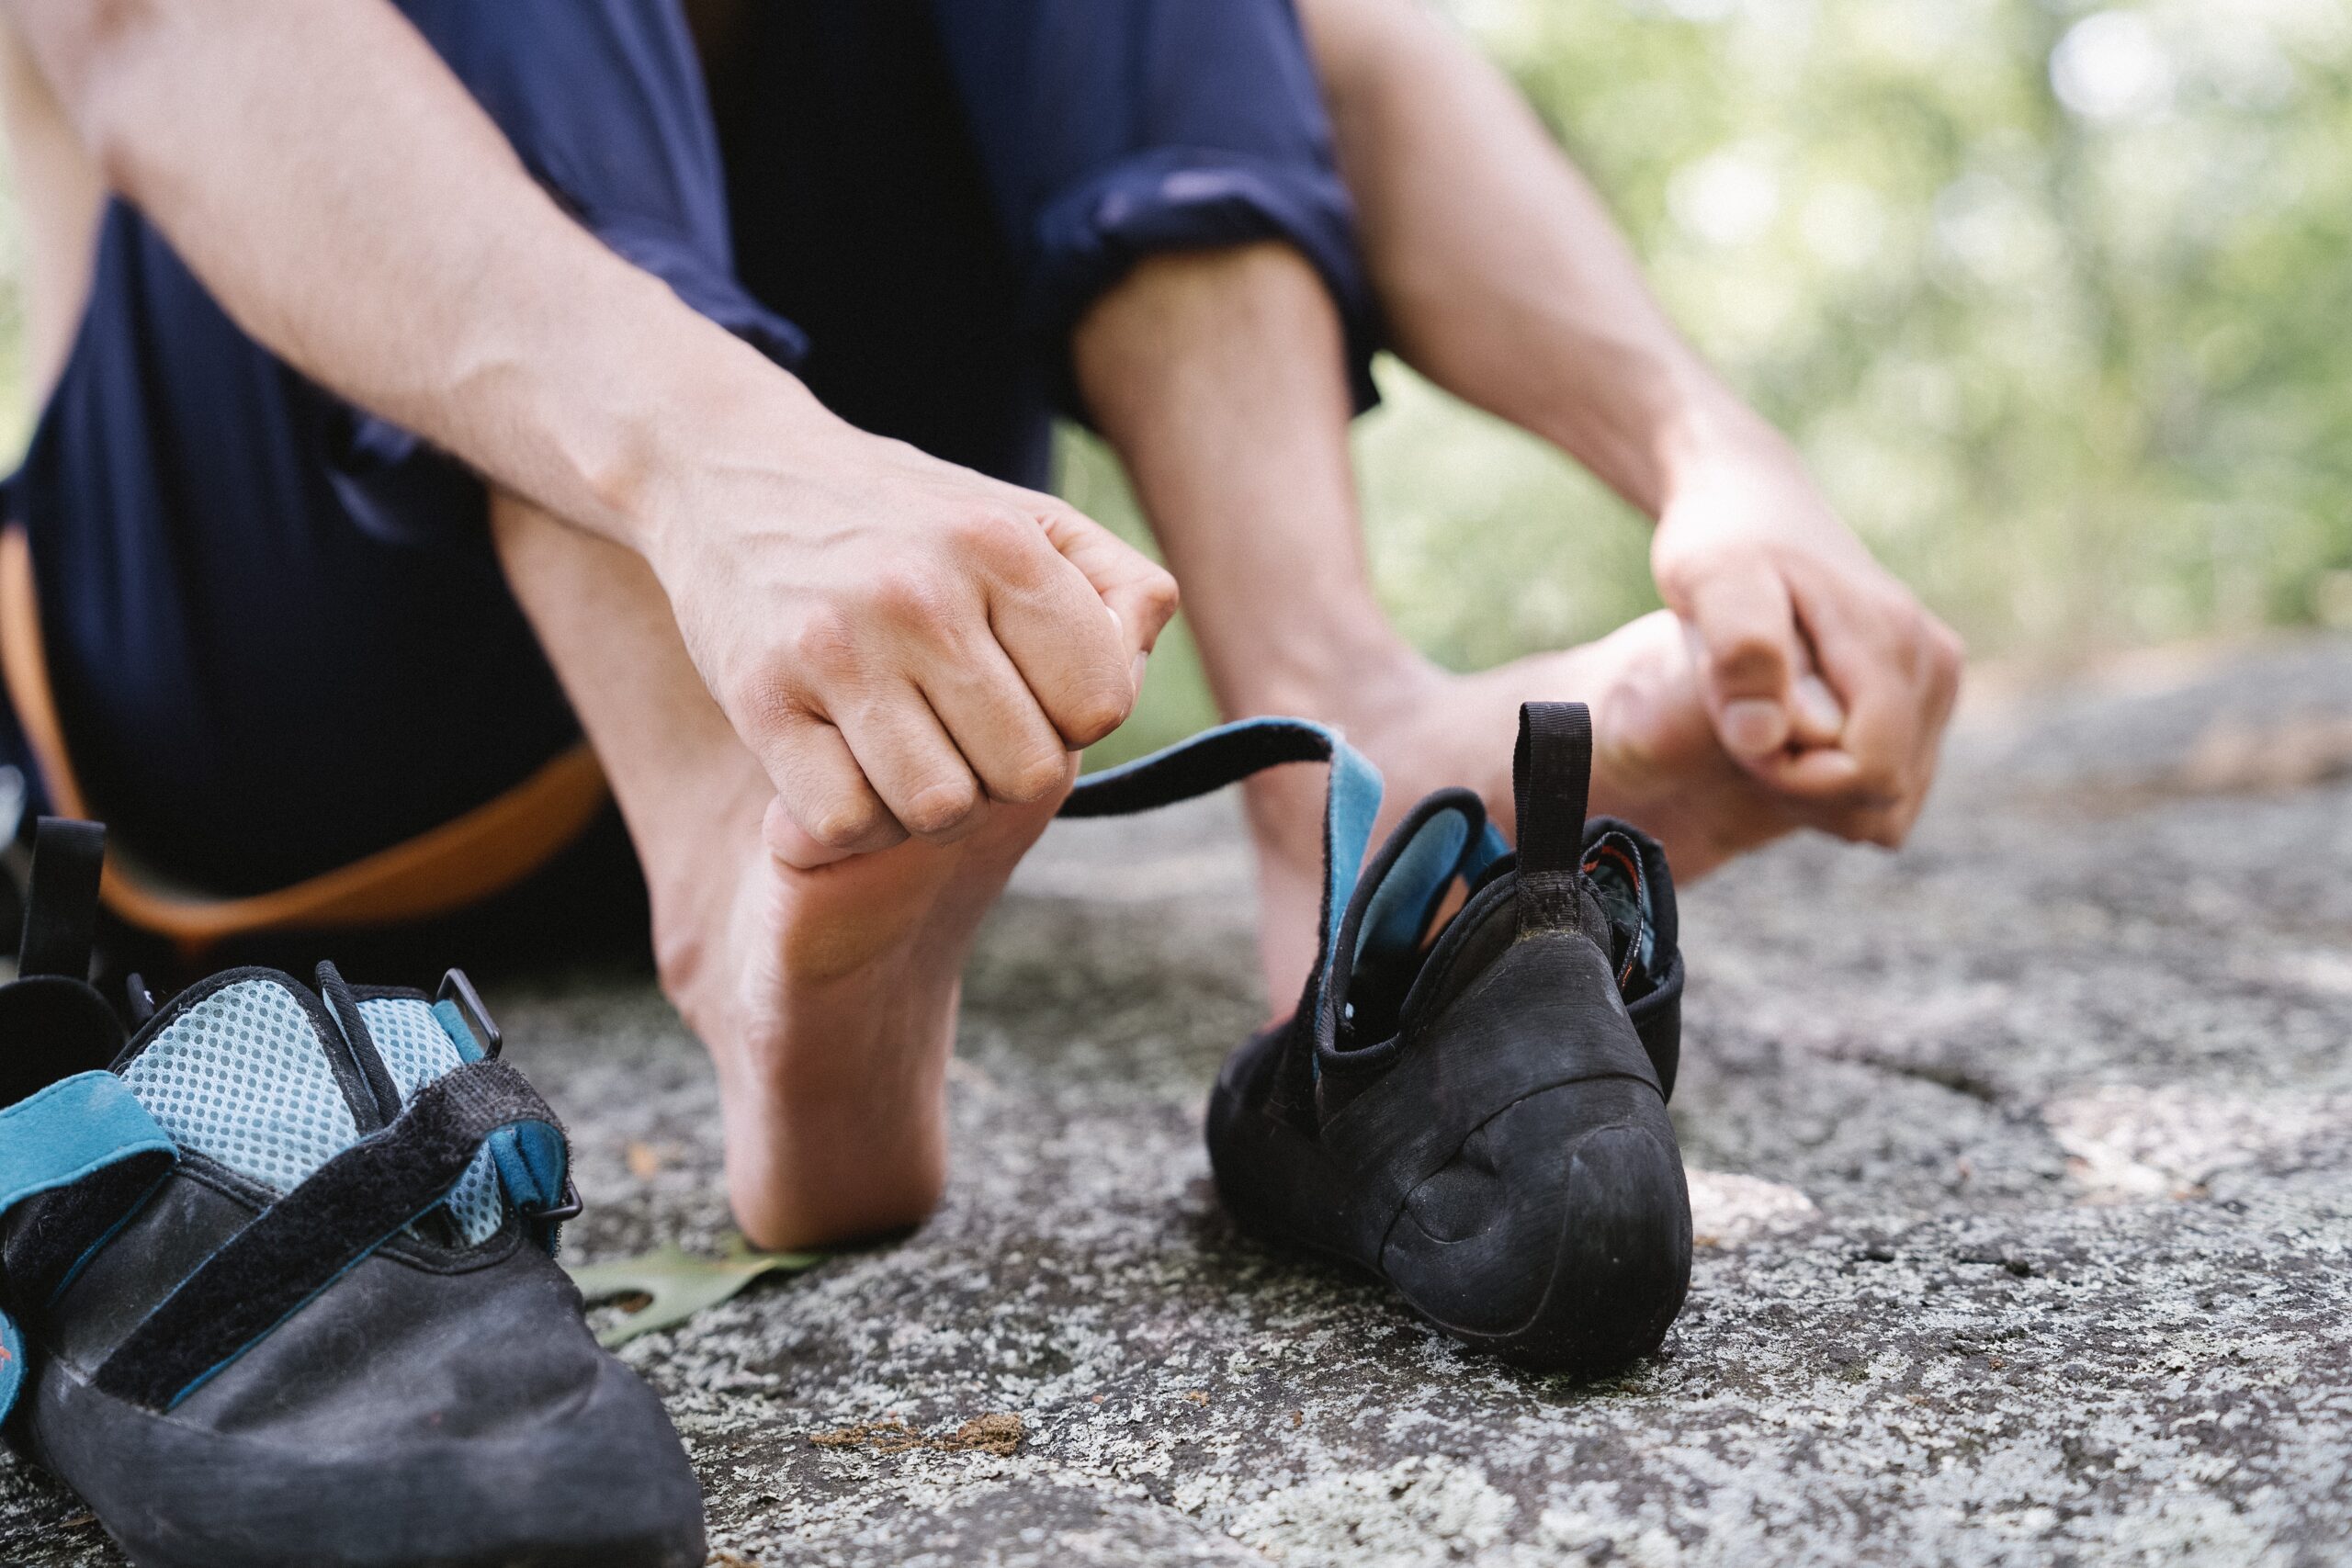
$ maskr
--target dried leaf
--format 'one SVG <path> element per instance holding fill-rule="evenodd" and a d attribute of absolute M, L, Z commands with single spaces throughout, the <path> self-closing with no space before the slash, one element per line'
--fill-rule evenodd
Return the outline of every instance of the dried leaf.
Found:
<path fill-rule="evenodd" d="M 689 1254 L 672 1244 L 642 1256 L 570 1269 L 571 1277 L 590 1305 L 621 1303 L 629 1314 L 597 1335 L 601 1344 L 613 1348 L 646 1333 L 672 1327 L 735 1296 L 753 1281 L 769 1274 L 797 1272 L 823 1260 L 818 1253 L 764 1253 L 751 1248 L 740 1235 L 731 1235 L 725 1254 L 715 1259 Z"/>

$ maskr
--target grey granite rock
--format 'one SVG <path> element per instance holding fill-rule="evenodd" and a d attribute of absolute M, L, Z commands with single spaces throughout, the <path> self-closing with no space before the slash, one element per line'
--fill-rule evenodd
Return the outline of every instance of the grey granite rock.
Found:
<path fill-rule="evenodd" d="M 2352 1552 L 2352 644 L 2313 641 L 2009 701 L 1972 716 L 1913 849 L 1894 857 L 1798 840 L 1753 858 L 1688 894 L 1689 1037 L 1678 1104 L 1702 1240 L 1690 1304 L 1658 1359 L 1598 1387 L 1529 1379 L 1456 1351 L 1362 1284 L 1267 1255 L 1237 1237 L 1216 1212 L 1196 1130 L 1206 1084 L 1225 1048 L 1256 1019 L 1246 863 L 1229 804 L 1054 830 L 988 930 L 953 1080 L 957 1167 L 946 1208 L 915 1236 L 776 1281 L 627 1352 L 665 1393 L 705 1480 L 718 1562 L 741 1564 L 1493 1563 L 2330 1563 Z M 648 988 L 590 977 L 498 998 L 514 1051 L 572 1121 L 593 1211 L 574 1239 L 583 1258 L 714 1237 L 724 1226 L 711 1083 L 697 1051 Z M 71 1498 L 17 1467 L 0 1471 L 0 1561 L 30 1565 L 117 1562 Z M 965 1422 L 1015 1415 L 1023 1435 L 1008 1455 L 954 1441 Z"/>

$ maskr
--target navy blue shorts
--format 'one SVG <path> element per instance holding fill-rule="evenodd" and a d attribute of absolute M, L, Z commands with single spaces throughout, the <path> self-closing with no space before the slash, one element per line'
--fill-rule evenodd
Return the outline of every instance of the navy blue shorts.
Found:
<path fill-rule="evenodd" d="M 1351 371 L 1364 397 L 1376 320 L 1313 69 L 1288 0 L 753 0 L 739 34 L 705 66 L 675 0 L 403 0 L 402 9 L 505 132 L 529 169 L 584 226 L 702 311 L 793 368 L 844 418 L 1003 478 L 1040 488 L 1048 480 L 1051 415 L 1069 407 L 1069 327 L 1141 254 L 1272 238 L 1295 245 L 1325 278 L 1351 333 Z M 481 483 L 415 438 L 325 393 L 242 334 L 138 211 L 118 202 L 105 216 L 89 310 L 7 502 L 27 535 L 58 727 L 87 803 L 150 867 L 224 895 L 284 886 L 410 839 L 498 795 L 579 741 L 577 724 L 502 578 L 486 536 Z"/>

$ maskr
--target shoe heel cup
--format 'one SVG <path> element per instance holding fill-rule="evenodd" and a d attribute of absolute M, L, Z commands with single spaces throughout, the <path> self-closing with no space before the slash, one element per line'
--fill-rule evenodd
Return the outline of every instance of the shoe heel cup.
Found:
<path fill-rule="evenodd" d="M 1506 1111 L 1446 1167 L 1416 1190 L 1381 1251 L 1381 1270 L 1421 1314 L 1456 1337 L 1532 1368 L 1589 1375 L 1610 1371 L 1654 1351 L 1687 1296 L 1693 1243 L 1688 1193 L 1679 1151 L 1658 1106 L 1618 1105 L 1611 1113 L 1627 1117 L 1591 1129 L 1565 1145 L 1543 1148 L 1564 1110 L 1589 1108 L 1595 1084 L 1564 1086 Z M 1546 1200 L 1495 1213 L 1510 1193 L 1540 1192 Z M 1531 1163 L 1545 1165 L 1547 1179 L 1531 1179 Z"/>

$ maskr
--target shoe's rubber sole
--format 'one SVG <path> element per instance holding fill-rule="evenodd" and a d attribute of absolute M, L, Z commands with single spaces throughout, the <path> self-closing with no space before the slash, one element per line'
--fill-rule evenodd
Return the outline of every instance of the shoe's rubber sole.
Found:
<path fill-rule="evenodd" d="M 1418 1318 L 1466 1345 L 1532 1371 L 1588 1378 L 1607 1375 L 1657 1350 L 1687 1297 L 1692 1245 L 1689 1201 L 1681 1159 L 1671 1137 L 1645 1125 L 1620 1122 L 1594 1129 L 1558 1156 L 1562 1169 L 1551 1201 L 1528 1201 L 1525 1209 L 1556 1210 L 1553 1235 L 1521 1251 L 1541 1257 L 1544 1272 L 1533 1309 L 1505 1325 L 1479 1322 L 1397 1278 L 1395 1227 L 1382 1250 L 1384 1267 L 1367 1263 L 1302 1221 L 1299 1204 L 1271 1201 L 1261 1181 L 1240 1179 L 1229 1162 L 1217 1172 L 1220 1201 L 1243 1232 L 1261 1243 L 1307 1254 L 1391 1287 Z M 1254 1138 L 1292 1145 L 1279 1164 L 1299 1172 L 1322 1163 L 1310 1139 L 1275 1120 L 1245 1108 L 1222 1080 L 1211 1098 L 1210 1119 L 1229 1141 L 1245 1117 L 1255 1122 Z M 1438 1259 L 1424 1259 L 1412 1272 L 1432 1281 L 1447 1277 Z M 1490 1232 L 1529 1231 L 1504 1219 L 1490 1225 Z M 1452 1276 L 1475 1290 L 1480 1282 L 1472 1270 Z M 1408 1213 L 1398 1214 L 1398 1228 L 1413 1224 Z"/>
<path fill-rule="evenodd" d="M 442 1443 L 407 1442 L 393 1464 L 361 1443 L 344 1452 L 288 1453 L 262 1442 L 228 1440 L 112 1399 L 51 1366 L 35 1394 L 49 1432 L 70 1435 L 69 1452 L 30 1447 L 34 1461 L 76 1485 L 135 1568 L 701 1568 L 707 1556 L 694 1478 L 679 1456 L 626 1438 L 650 1429 L 660 1410 L 650 1392 L 617 1363 L 581 1404 L 574 1421 L 521 1440 L 455 1434 Z"/>
<path fill-rule="evenodd" d="M 85 1269 L 62 1299 L 50 1352 L 38 1357 L 8 1429 L 20 1450 L 79 1492 L 137 1568 L 699 1568 L 705 1560 L 699 1485 L 657 1396 L 632 1371 L 597 1349 L 577 1314 L 577 1296 L 550 1258 L 520 1241 L 460 1254 L 403 1244 L 374 1253 L 172 1409 L 161 1413 L 100 1390 L 88 1368 L 178 1275 L 180 1252 L 205 1256 L 250 1220 L 250 1207 L 182 1168 Z"/>

